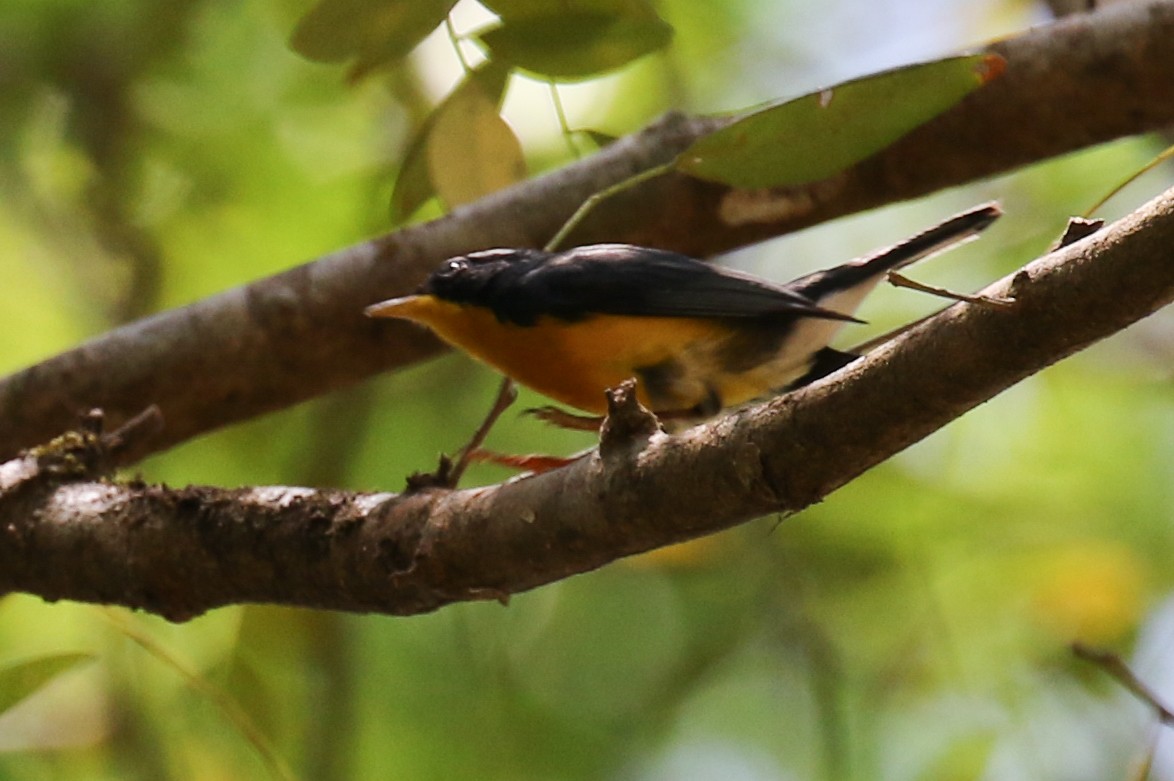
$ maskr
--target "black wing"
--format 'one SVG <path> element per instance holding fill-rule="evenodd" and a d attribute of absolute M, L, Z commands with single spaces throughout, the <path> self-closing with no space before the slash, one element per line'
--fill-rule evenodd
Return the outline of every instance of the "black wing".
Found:
<path fill-rule="evenodd" d="M 819 307 L 813 300 L 794 290 L 671 252 L 628 245 L 608 244 L 581 247 L 524 264 L 516 264 L 492 284 L 495 302 L 487 302 L 496 311 L 517 322 L 532 321 L 536 315 L 546 314 L 567 320 L 578 320 L 592 313 L 641 316 L 674 317 L 755 318 L 777 315 L 795 315 L 845 320 L 852 318 Z"/>
<path fill-rule="evenodd" d="M 778 316 L 851 320 L 855 318 L 818 306 L 825 297 L 860 285 L 873 286 L 888 270 L 899 268 L 973 236 L 992 223 L 1000 215 L 997 206 L 989 204 L 962 213 L 902 243 L 867 258 L 808 275 L 782 285 L 717 267 L 674 252 L 621 244 L 605 244 L 580 247 L 556 254 L 530 249 L 492 249 L 450 259 L 428 279 L 422 291 L 447 299 L 489 307 L 500 320 L 526 325 L 545 315 L 573 322 L 594 313 L 637 316 L 757 319 Z"/>

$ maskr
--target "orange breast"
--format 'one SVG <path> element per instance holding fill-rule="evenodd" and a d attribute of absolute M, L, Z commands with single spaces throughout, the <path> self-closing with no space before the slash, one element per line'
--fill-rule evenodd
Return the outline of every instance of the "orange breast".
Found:
<path fill-rule="evenodd" d="M 697 351 L 698 345 L 715 342 L 715 322 L 702 319 L 596 315 L 571 323 L 545 317 L 531 327 L 499 322 L 488 309 L 451 303 L 426 294 L 403 299 L 390 311 L 381 311 L 379 315 L 399 317 L 425 324 L 445 340 L 524 385 L 565 404 L 593 413 L 606 412 L 604 390 L 638 374 L 637 369 Z M 703 402 L 703 391 L 698 391 L 697 398 L 681 400 L 680 409 Z M 637 394 L 644 404 L 651 406 L 643 388 Z"/>

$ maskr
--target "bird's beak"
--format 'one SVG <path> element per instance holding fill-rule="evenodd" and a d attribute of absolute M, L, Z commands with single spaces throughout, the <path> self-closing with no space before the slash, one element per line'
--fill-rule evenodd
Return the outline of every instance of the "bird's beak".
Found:
<path fill-rule="evenodd" d="M 369 306 L 364 309 L 364 314 L 369 317 L 382 318 L 391 318 L 414 319 L 413 315 L 423 308 L 429 296 L 419 295 L 408 296 L 390 299 Z"/>

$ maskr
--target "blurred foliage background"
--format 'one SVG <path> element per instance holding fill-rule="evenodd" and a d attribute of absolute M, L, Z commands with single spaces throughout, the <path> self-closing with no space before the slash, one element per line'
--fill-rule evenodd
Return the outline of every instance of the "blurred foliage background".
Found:
<path fill-rule="evenodd" d="M 179 627 L 147 617 L 14 595 L 0 601 L 0 703 L 9 704 L 34 663 L 73 653 L 0 718 L 0 779 L 245 779 L 281 775 L 262 756 L 265 739 L 295 777 L 307 779 L 1095 779 L 1128 777 L 1158 734 L 1147 708 L 1068 652 L 1074 639 L 1117 650 L 1155 690 L 1174 702 L 1174 393 L 1174 323 L 1167 312 L 1014 388 L 796 518 L 766 518 L 716 537 L 635 559 L 497 604 L 464 604 L 410 620 L 257 607 L 223 609 Z M 194 0 L 188 2 L 5 0 L 0 18 L 0 371 L 16 370 L 127 320 L 200 298 L 443 210 L 435 199 L 414 210 L 391 206 L 400 165 L 430 113 L 463 71 L 443 24 L 393 68 L 359 44 L 330 66 L 299 56 L 288 44 L 311 5 L 303 0 Z M 744 108 L 869 72 L 954 52 L 1047 19 L 1045 9 L 1023 0 L 925 0 L 792 2 L 659 0 L 654 11 L 672 31 L 651 53 L 612 73 L 558 87 L 568 126 L 621 136 L 672 107 L 705 113 Z M 303 484 L 389 490 L 461 443 L 483 415 L 497 378 L 455 355 L 179 447 L 140 465 L 143 478 L 175 484 Z M 780 281 L 890 243 L 972 203 L 998 197 L 1009 215 L 983 239 L 917 270 L 928 283 L 973 290 L 1043 252 L 1065 223 L 1158 152 L 1163 140 L 1132 139 L 740 251 L 724 260 Z M 533 174 L 593 149 L 589 135 L 563 136 L 548 83 L 515 75 L 504 96 L 503 114 Z M 506 452 L 571 452 L 591 439 L 508 416 L 489 444 Z M 910 291 L 880 290 L 853 340 L 920 316 L 940 303 Z M 1170 169 L 1149 174 L 1112 201 L 1102 216 L 1121 215 L 1172 183 Z M 453 9 L 451 34 L 461 38 L 495 21 L 485 7 L 463 0 Z M 1154 777 L 1174 778 L 1174 743 L 1158 740 Z M 486 466 L 472 480 L 498 481 L 505 473 Z M 477 44 L 460 41 L 465 60 L 478 61 Z M 487 3 L 505 15 L 527 2 Z M 334 4 L 360 15 L 367 0 Z"/>

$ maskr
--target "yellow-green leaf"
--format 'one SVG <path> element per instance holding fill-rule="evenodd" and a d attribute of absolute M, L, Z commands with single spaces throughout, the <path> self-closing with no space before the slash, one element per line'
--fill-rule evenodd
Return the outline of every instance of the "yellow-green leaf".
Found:
<path fill-rule="evenodd" d="M 429 141 L 437 116 L 444 112 L 449 103 L 463 100 L 462 94 L 469 90 L 478 90 L 492 101 L 496 110 L 500 110 L 510 70 L 507 66 L 489 61 L 470 74 L 453 91 L 425 120 L 409 144 L 401 164 L 391 199 L 390 210 L 392 221 L 397 224 L 405 220 L 436 194 L 429 168 L 428 153 Z"/>
<path fill-rule="evenodd" d="M 427 141 L 427 159 L 430 178 L 437 193 L 450 208 L 472 201 L 523 179 L 526 174 L 522 148 L 511 128 L 500 115 L 494 101 L 479 88 L 471 88 L 454 94 L 437 113 Z"/>
<path fill-rule="evenodd" d="M 671 41 L 673 29 L 651 9 L 638 3 L 617 9 L 593 8 L 565 10 L 554 6 L 548 14 L 523 15 L 515 19 L 509 19 L 478 34 L 477 39 L 490 57 L 545 78 L 568 81 L 590 78 L 625 65 L 640 57 L 664 47 Z"/>
<path fill-rule="evenodd" d="M 952 58 L 898 69 L 834 86 L 751 114 L 722 129 L 699 139 L 677 157 L 675 168 L 699 178 L 745 188 L 798 185 L 826 178 L 887 146 L 905 134 L 956 104 L 966 95 L 999 75 L 1006 64 L 998 55 L 988 54 Z"/>
<path fill-rule="evenodd" d="M 37 691 L 56 677 L 80 664 L 91 660 L 94 656 L 84 653 L 63 653 L 39 657 L 8 665 L 0 670 L 0 713 L 3 713 Z"/>

